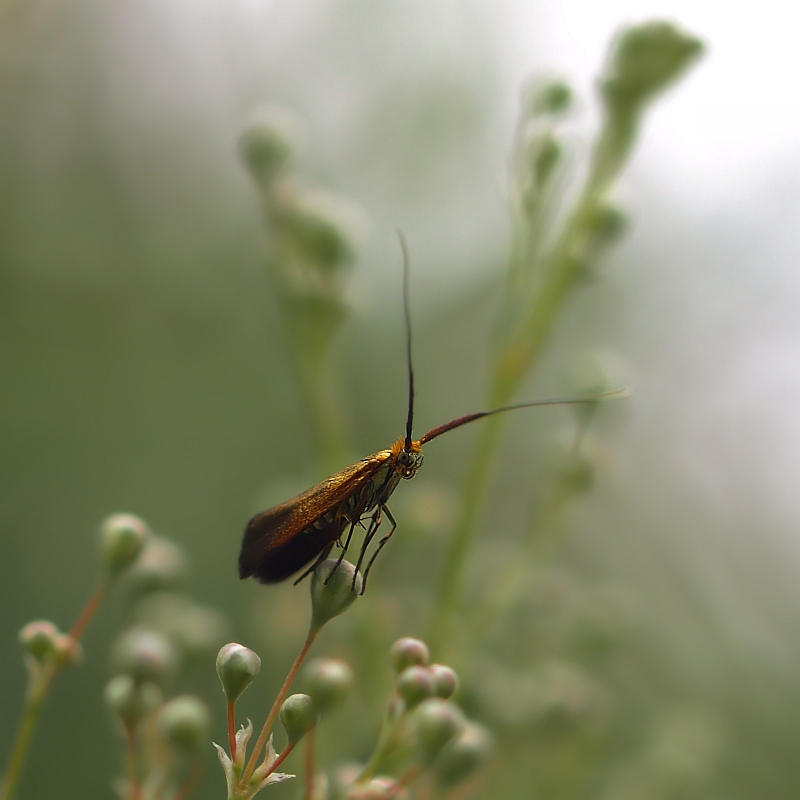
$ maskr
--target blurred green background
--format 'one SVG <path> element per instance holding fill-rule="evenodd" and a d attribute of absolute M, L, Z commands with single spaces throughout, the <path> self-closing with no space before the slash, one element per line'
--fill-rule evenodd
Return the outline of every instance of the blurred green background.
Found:
<path fill-rule="evenodd" d="M 298 170 L 308 182 L 343 193 L 365 210 L 358 254 L 346 295 L 351 314 L 333 348 L 350 458 L 385 448 L 402 431 L 406 403 L 398 226 L 411 242 L 418 432 L 484 405 L 486 348 L 507 248 L 506 173 L 520 85 L 528 73 L 546 66 L 573 80 L 581 103 L 570 134 L 577 155 L 596 125 L 592 84 L 610 35 L 631 13 L 676 16 L 711 46 L 706 60 L 646 119 L 640 151 L 616 194 L 633 224 L 595 282 L 570 303 L 524 398 L 563 392 L 576 358 L 597 345 L 614 352 L 634 396 L 601 423 L 604 469 L 593 492 L 567 509 L 536 590 L 487 636 L 469 676 L 487 695 L 463 700 L 498 733 L 504 765 L 479 796 L 627 798 L 794 798 L 800 785 L 800 660 L 796 476 L 798 348 L 795 214 L 800 192 L 794 99 L 778 90 L 794 68 L 768 54 L 769 34 L 790 24 L 731 13 L 724 25 L 675 5 L 608 6 L 600 17 L 585 4 L 342 2 L 195 4 L 6 1 L 0 11 L 0 303 L 2 502 L 0 752 L 7 752 L 26 680 L 15 638 L 24 622 L 45 616 L 67 627 L 97 579 L 96 526 L 112 510 L 133 511 L 184 545 L 193 566 L 187 588 L 198 601 L 225 611 L 233 638 L 259 651 L 266 669 L 246 711 L 260 721 L 306 630 L 307 589 L 239 583 L 235 566 L 243 524 L 251 514 L 308 486 L 320 477 L 314 445 L 292 371 L 285 333 L 263 269 L 264 244 L 257 194 L 235 152 L 242 125 L 264 103 L 285 103 L 307 123 Z M 364 759 L 388 682 L 384 651 L 396 635 L 421 635 L 474 428 L 431 443 L 423 472 L 391 503 L 400 528 L 373 573 L 371 590 L 349 615 L 327 629 L 317 652 L 349 657 L 360 683 L 359 700 L 341 723 L 351 733 L 321 741 L 323 756 Z M 125 614 L 117 594 L 87 631 L 85 665 L 60 677 L 35 737 L 19 797 L 106 797 L 122 760 L 100 693 L 109 671 L 107 652 Z M 497 580 L 509 541 L 525 523 L 531 490 L 546 472 L 546 454 L 570 422 L 567 410 L 524 411 L 510 420 L 470 581 Z M 514 719 L 530 658 L 541 658 L 596 711 L 558 731 Z M 214 738 L 224 740 L 223 704 L 211 661 L 187 675 L 184 686 L 207 697 L 215 714 Z M 222 797 L 223 778 L 210 753 L 201 798 Z M 549 644 L 577 629 L 577 644 L 552 665 Z M 565 665 L 574 657 L 586 667 L 577 684 Z M 732 69 L 746 53 L 749 83 Z M 300 790 L 289 783 L 269 792 L 288 798 Z"/>

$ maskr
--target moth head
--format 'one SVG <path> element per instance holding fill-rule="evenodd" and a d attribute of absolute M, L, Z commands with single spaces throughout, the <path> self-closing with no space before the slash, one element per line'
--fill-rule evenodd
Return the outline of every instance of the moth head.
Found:
<path fill-rule="evenodd" d="M 412 478 L 423 463 L 423 455 L 419 442 L 411 442 L 411 447 L 406 450 L 404 441 L 401 437 L 393 448 L 394 462 L 394 470 L 404 479 L 408 479 Z"/>

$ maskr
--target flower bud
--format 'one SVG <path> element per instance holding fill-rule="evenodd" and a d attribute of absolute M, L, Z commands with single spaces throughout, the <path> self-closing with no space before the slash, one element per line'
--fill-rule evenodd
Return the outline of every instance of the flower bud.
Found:
<path fill-rule="evenodd" d="M 55 657 L 58 664 L 65 666 L 75 666 L 81 663 L 83 659 L 83 649 L 79 641 L 67 634 L 61 634 L 56 637 L 55 646 Z"/>
<path fill-rule="evenodd" d="M 427 668 L 433 679 L 434 693 L 436 696 L 444 699 L 448 699 L 455 693 L 458 688 L 459 683 L 457 675 L 455 671 L 447 666 L 439 664 L 432 664 Z"/>
<path fill-rule="evenodd" d="M 404 637 L 396 641 L 390 648 L 390 661 L 396 673 L 400 673 L 408 667 L 414 665 L 426 666 L 429 662 L 430 655 L 427 645 L 421 640 L 408 637 Z"/>
<path fill-rule="evenodd" d="M 206 746 L 209 734 L 210 724 L 210 714 L 204 702 L 193 695 L 183 695 L 174 698 L 165 703 L 159 715 L 159 728 L 164 738 L 177 749 L 187 753 L 194 753 Z"/>
<path fill-rule="evenodd" d="M 433 697 L 422 702 L 415 713 L 415 726 L 418 748 L 422 762 L 428 765 L 433 763 L 445 745 L 463 729 L 464 723 L 463 715 L 459 708 L 452 703 L 442 699 Z"/>
<path fill-rule="evenodd" d="M 115 576 L 122 572 L 136 560 L 142 551 L 149 533 L 148 527 L 144 521 L 132 514 L 119 513 L 107 517 L 100 526 L 100 540 L 103 560 L 110 575 Z"/>
<path fill-rule="evenodd" d="M 117 675 L 106 684 L 103 694 L 105 702 L 127 727 L 133 728 L 163 701 L 161 691 L 155 684 L 148 682 L 137 684 L 130 675 Z"/>
<path fill-rule="evenodd" d="M 222 685 L 228 703 L 234 703 L 260 672 L 261 666 L 261 659 L 255 652 L 238 643 L 229 643 L 221 648 L 216 659 L 216 669 Z"/>
<path fill-rule="evenodd" d="M 337 560 L 329 559 L 319 564 L 312 575 L 310 587 L 312 606 L 312 614 L 311 629 L 318 632 L 327 622 L 346 611 L 359 595 L 363 585 L 362 577 L 350 562 L 344 560 L 337 566 Z"/>
<path fill-rule="evenodd" d="M 572 101 L 572 91 L 570 86 L 562 81 L 557 80 L 548 82 L 543 85 L 534 86 L 530 102 L 530 108 L 533 116 L 555 115 L 567 111 Z"/>
<path fill-rule="evenodd" d="M 142 594 L 172 588 L 184 581 L 187 571 L 187 558 L 182 547 L 169 538 L 151 533 L 140 556 L 126 573 L 125 578 L 126 585 L 132 592 Z"/>
<path fill-rule="evenodd" d="M 297 118 L 287 109 L 271 106 L 262 110 L 244 131 L 241 136 L 238 147 L 240 157 L 257 183 L 263 187 L 267 187 L 289 167 L 294 157 L 300 128 Z"/>
<path fill-rule="evenodd" d="M 437 762 L 436 769 L 436 776 L 439 784 L 444 788 L 450 788 L 465 779 L 488 760 L 492 750 L 492 738 L 490 733 L 482 726 L 475 723 L 468 723 L 460 735 L 451 740 L 444 748 Z"/>
<path fill-rule="evenodd" d="M 351 690 L 353 683 L 353 671 L 347 663 L 339 659 L 319 658 L 311 661 L 306 665 L 304 673 L 306 690 L 313 700 L 316 708 L 321 714 L 325 714 L 339 706 L 345 701 Z"/>
<path fill-rule="evenodd" d="M 405 702 L 407 708 L 412 708 L 435 693 L 434 677 L 425 666 L 413 665 L 408 667 L 399 674 L 396 680 L 397 691 Z"/>
<path fill-rule="evenodd" d="M 56 657 L 57 647 L 57 640 L 60 634 L 54 623 L 46 620 L 38 620 L 26 624 L 19 632 L 19 640 L 31 656 L 39 663 Z"/>
<path fill-rule="evenodd" d="M 168 682 L 179 669 L 179 654 L 173 643 L 164 634 L 141 626 L 135 626 L 121 635 L 112 649 L 112 662 L 117 672 L 127 673 L 138 682 L 151 681 L 161 684 Z"/>
<path fill-rule="evenodd" d="M 290 746 L 295 745 L 302 739 L 304 735 L 314 727 L 318 720 L 318 713 L 311 696 L 304 694 L 293 694 L 286 699 L 280 709 L 280 719 L 284 726 Z"/>

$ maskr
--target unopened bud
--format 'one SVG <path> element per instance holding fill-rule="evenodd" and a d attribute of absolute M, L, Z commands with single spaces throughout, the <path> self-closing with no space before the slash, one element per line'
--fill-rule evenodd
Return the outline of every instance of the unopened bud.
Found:
<path fill-rule="evenodd" d="M 427 645 L 421 640 L 408 637 L 404 637 L 394 642 L 390 649 L 390 661 L 396 673 L 400 673 L 408 667 L 414 665 L 426 666 L 429 662 L 430 657 Z"/>
<path fill-rule="evenodd" d="M 39 662 L 55 658 L 57 649 L 57 640 L 60 634 L 54 623 L 46 620 L 37 620 L 27 624 L 19 631 L 19 640 L 31 656 Z"/>
<path fill-rule="evenodd" d="M 424 700 L 435 694 L 435 686 L 433 676 L 425 666 L 413 665 L 403 670 L 397 677 L 396 681 L 397 691 L 405 702 L 407 708 L 412 708 Z"/>
<path fill-rule="evenodd" d="M 135 515 L 121 513 L 112 515 L 106 518 L 101 525 L 100 534 L 100 540 L 103 559 L 107 569 L 112 576 L 116 576 L 134 562 L 143 550 L 149 531 L 148 527 L 144 521 Z"/>
<path fill-rule="evenodd" d="M 308 663 L 305 669 L 305 689 L 312 698 L 316 707 L 321 714 L 325 714 L 339 706 L 345 701 L 351 690 L 354 678 L 352 669 L 346 662 L 337 659 L 319 658 Z"/>
<path fill-rule="evenodd" d="M 439 783 L 443 788 L 448 788 L 462 781 L 488 760 L 492 750 L 492 738 L 490 733 L 482 726 L 475 723 L 468 723 L 460 735 L 451 740 L 444 748 L 436 764 L 436 775 Z"/>
<path fill-rule="evenodd" d="M 361 574 L 357 573 L 354 565 L 347 561 L 342 561 L 339 565 L 337 560 L 330 559 L 319 564 L 312 575 L 310 588 L 312 605 L 312 616 L 311 629 L 318 632 L 327 622 L 346 611 L 360 594 L 363 584 Z"/>
<path fill-rule="evenodd" d="M 255 180 L 263 187 L 267 187 L 290 166 L 295 154 L 300 127 L 298 120 L 288 109 L 272 106 L 262 110 L 244 131 L 239 141 L 239 154 Z"/>
<path fill-rule="evenodd" d="M 183 695 L 174 698 L 165 703 L 159 715 L 159 728 L 163 735 L 176 749 L 189 753 L 193 753 L 198 751 L 207 744 L 210 726 L 210 714 L 204 702 L 193 695 Z"/>
<path fill-rule="evenodd" d="M 130 675 L 117 675 L 106 684 L 103 694 L 105 702 L 127 727 L 133 728 L 162 702 L 162 695 L 160 689 L 154 683 L 146 682 L 138 685 Z"/>
<path fill-rule="evenodd" d="M 255 652 L 238 643 L 229 643 L 221 648 L 216 659 L 216 669 L 224 690 L 228 704 L 236 701 L 259 673 L 261 668 L 261 659 Z"/>
<path fill-rule="evenodd" d="M 280 719 L 284 726 L 288 740 L 290 745 L 295 745 L 302 739 L 304 735 L 314 727 L 318 720 L 318 712 L 311 697 L 305 694 L 293 694 L 286 699 L 280 709 Z"/>
<path fill-rule="evenodd" d="M 459 708 L 453 704 L 440 698 L 429 698 L 421 703 L 415 714 L 415 727 L 418 747 L 422 762 L 428 765 L 433 763 L 446 744 L 463 730 L 464 723 L 463 715 Z"/>
<path fill-rule="evenodd" d="M 140 626 L 136 626 L 123 633 L 112 649 L 112 661 L 117 671 L 129 674 L 138 682 L 151 681 L 162 684 L 168 681 L 177 671 L 179 664 L 179 654 L 171 640 L 159 632 Z"/>
<path fill-rule="evenodd" d="M 447 666 L 439 664 L 432 664 L 427 668 L 433 679 L 434 690 L 434 694 L 439 697 L 445 699 L 449 698 L 455 693 L 458 688 L 459 683 L 457 675 L 454 670 Z"/>

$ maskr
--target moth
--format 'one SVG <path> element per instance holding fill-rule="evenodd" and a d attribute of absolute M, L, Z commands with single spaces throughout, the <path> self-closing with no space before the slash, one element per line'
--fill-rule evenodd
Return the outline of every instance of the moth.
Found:
<path fill-rule="evenodd" d="M 334 545 L 342 547 L 336 566 L 342 562 L 357 527 L 365 530 L 356 568 L 360 572 L 369 547 L 375 538 L 385 515 L 391 527 L 378 541 L 363 573 L 362 594 L 370 570 L 376 558 L 396 530 L 397 524 L 386 504 L 401 480 L 412 479 L 423 464 L 422 445 L 445 433 L 484 417 L 517 409 L 546 405 L 591 403 L 628 394 L 625 389 L 584 396 L 541 399 L 465 415 L 435 427 L 415 441 L 412 436 L 414 401 L 414 377 L 412 368 L 409 302 L 409 274 L 407 245 L 401 235 L 404 258 L 404 303 L 409 384 L 408 410 L 405 436 L 400 436 L 389 449 L 381 450 L 336 473 L 296 497 L 253 516 L 245 528 L 238 564 L 240 578 L 253 577 L 264 584 L 284 581 L 304 567 L 308 567 L 294 583 L 299 582 L 327 558 Z"/>

